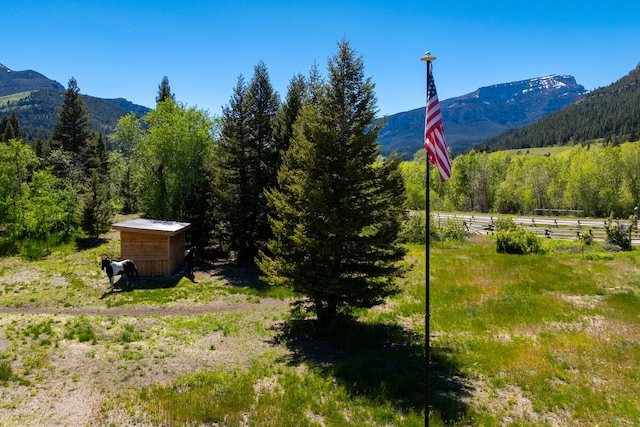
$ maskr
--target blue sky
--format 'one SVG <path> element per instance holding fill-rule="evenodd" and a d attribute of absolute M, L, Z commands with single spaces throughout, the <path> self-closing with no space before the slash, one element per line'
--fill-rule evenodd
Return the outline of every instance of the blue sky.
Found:
<path fill-rule="evenodd" d="M 640 60 L 640 1 L 593 2 L 583 1 L 488 1 L 422 0 L 250 1 L 128 0 L 114 1 L 0 0 L 3 19 L 3 47 L 0 51 L 0 63 L 16 71 L 33 69 L 67 86 L 69 78 L 75 77 L 82 93 L 105 98 L 123 97 L 137 104 L 153 107 L 161 78 L 166 75 L 177 100 L 219 116 L 222 106 L 227 105 L 240 73 L 249 81 L 259 60 L 266 64 L 274 89 L 284 98 L 290 78 L 298 73 L 307 75 L 314 62 L 324 74 L 327 59 L 337 52 L 336 42 L 345 38 L 364 60 L 366 74 L 375 82 L 380 114 L 391 114 L 425 106 L 425 64 L 418 59 L 428 50 L 438 58 L 433 67 L 440 100 L 462 95 L 483 86 L 554 74 L 571 74 L 588 89 L 606 86 L 630 72 Z"/>

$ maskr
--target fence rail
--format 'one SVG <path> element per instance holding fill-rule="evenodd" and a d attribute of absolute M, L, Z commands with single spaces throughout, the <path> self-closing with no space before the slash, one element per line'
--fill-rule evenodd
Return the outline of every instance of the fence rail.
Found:
<path fill-rule="evenodd" d="M 565 240 L 579 240 L 582 234 L 590 229 L 595 241 L 604 241 L 606 237 L 605 220 L 599 219 L 575 218 L 577 219 L 545 217 L 536 216 L 534 217 L 516 216 L 512 218 L 515 223 L 522 225 L 525 230 L 534 232 L 542 237 Z M 501 217 L 496 215 L 457 214 L 433 213 L 436 224 L 441 225 L 451 220 L 462 221 L 467 231 L 478 234 L 493 234 L 495 230 L 495 221 Z M 631 245 L 640 245 L 640 236 L 637 225 L 628 220 L 620 220 L 620 224 L 626 227 L 631 227 Z"/>

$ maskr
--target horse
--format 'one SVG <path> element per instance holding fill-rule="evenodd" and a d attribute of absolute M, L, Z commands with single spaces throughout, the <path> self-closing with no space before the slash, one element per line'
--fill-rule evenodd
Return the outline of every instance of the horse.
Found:
<path fill-rule="evenodd" d="M 101 262 L 101 269 L 106 271 L 108 277 L 110 282 L 110 289 L 112 292 L 114 288 L 113 275 L 121 275 L 125 274 L 128 278 L 127 283 L 128 288 L 132 288 L 132 280 L 139 281 L 138 271 L 134 262 L 128 259 L 118 262 L 105 258 L 103 258 Z"/>
<path fill-rule="evenodd" d="M 184 255 L 184 259 L 186 264 L 186 268 L 185 275 L 188 276 L 192 276 L 193 274 L 193 268 L 195 260 L 196 252 L 197 250 L 195 246 L 185 251 Z"/>

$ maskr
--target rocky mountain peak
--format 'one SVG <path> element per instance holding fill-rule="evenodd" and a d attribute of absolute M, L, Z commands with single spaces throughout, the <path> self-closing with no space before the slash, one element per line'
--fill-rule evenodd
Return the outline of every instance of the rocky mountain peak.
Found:
<path fill-rule="evenodd" d="M 474 102 L 470 100 L 480 100 L 484 103 L 500 103 L 525 99 L 541 96 L 547 97 L 551 95 L 556 96 L 572 95 L 575 99 L 588 92 L 583 86 L 578 84 L 572 75 L 561 75 L 555 74 L 550 76 L 532 78 L 530 79 L 482 87 L 471 93 L 466 95 L 451 99 L 451 105 L 455 105 L 456 102 Z"/>
<path fill-rule="evenodd" d="M 526 126 L 574 102 L 588 92 L 582 85 L 578 84 L 572 75 L 553 74 L 546 76 L 482 87 L 468 94 L 440 101 L 448 146 L 455 152 L 460 152 L 479 142 L 506 130 Z M 393 148 L 411 155 L 422 147 L 424 127 L 424 107 L 387 117 L 387 126 L 381 134 L 379 140 L 383 148 L 383 154 L 388 154 Z"/>

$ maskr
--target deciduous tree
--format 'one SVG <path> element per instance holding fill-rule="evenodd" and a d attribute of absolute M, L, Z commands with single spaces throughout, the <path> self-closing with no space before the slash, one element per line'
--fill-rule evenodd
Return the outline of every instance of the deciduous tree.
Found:
<path fill-rule="evenodd" d="M 198 243 L 205 241 L 207 236 L 206 217 L 209 211 L 210 187 L 210 165 L 214 145 L 212 136 L 213 122 L 205 112 L 192 107 L 187 107 L 178 102 L 165 101 L 157 104 L 156 109 L 149 112 L 144 118 L 148 128 L 135 151 L 136 180 L 142 212 L 148 216 L 157 219 L 184 221 L 192 224 L 191 233 L 194 239 L 199 239 Z"/>

